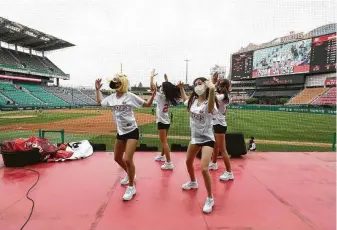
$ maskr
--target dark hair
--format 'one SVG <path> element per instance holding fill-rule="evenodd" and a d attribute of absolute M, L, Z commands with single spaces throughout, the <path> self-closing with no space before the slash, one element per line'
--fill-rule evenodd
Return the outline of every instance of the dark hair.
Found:
<path fill-rule="evenodd" d="M 207 79 L 203 77 L 198 77 L 200 78 L 196 78 L 193 82 L 193 91 L 188 101 L 187 109 L 189 112 L 192 105 L 196 98 L 197 99 L 199 96 L 195 93 L 194 89 L 194 86 L 196 81 L 201 80 L 202 82 L 206 82 L 207 80 Z M 209 94 L 209 90 L 207 87 L 206 92 L 206 99 L 208 99 Z M 215 101 L 217 108 L 219 107 L 218 102 L 215 96 Z"/>
<path fill-rule="evenodd" d="M 219 81 L 221 82 L 217 85 L 217 92 L 220 94 L 224 94 L 224 99 L 222 100 L 226 103 L 229 103 L 229 93 L 230 81 L 227 79 L 223 79 Z"/>
<path fill-rule="evenodd" d="M 163 93 L 165 96 L 166 100 L 170 102 L 173 105 L 177 105 L 181 98 L 180 88 L 174 85 L 170 82 L 163 82 L 162 85 L 162 89 Z"/>

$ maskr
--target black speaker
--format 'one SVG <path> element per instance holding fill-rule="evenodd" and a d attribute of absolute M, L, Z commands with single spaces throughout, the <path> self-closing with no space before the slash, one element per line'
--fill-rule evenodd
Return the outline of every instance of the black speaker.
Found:
<path fill-rule="evenodd" d="M 92 145 L 94 153 L 95 152 L 105 152 L 106 150 L 106 144 L 101 144 L 89 143 Z"/>
<path fill-rule="evenodd" d="M 171 152 L 186 152 L 188 147 L 188 146 L 183 145 L 179 144 L 172 144 L 171 147 Z"/>
<path fill-rule="evenodd" d="M 239 157 L 243 155 L 247 154 L 246 143 L 245 144 L 244 134 L 242 133 L 229 133 L 227 134 L 226 135 L 226 148 L 229 155 L 231 155 L 232 158 Z"/>
<path fill-rule="evenodd" d="M 180 152 L 181 145 L 179 144 L 172 144 L 171 147 L 170 151 L 171 149 L 171 152 Z"/>
<path fill-rule="evenodd" d="M 35 148 L 33 150 L 17 152 L 5 152 L 1 151 L 1 152 L 3 159 L 4 165 L 7 167 L 22 167 L 36 164 L 40 162 L 40 154 L 39 149 Z"/>
<path fill-rule="evenodd" d="M 243 155 L 247 154 L 246 146 L 243 133 L 227 133 L 225 136 L 226 141 L 226 145 L 227 153 L 233 158 L 239 157 Z M 201 159 L 201 151 L 199 151 L 197 155 L 198 158 Z M 219 155 L 221 154 L 220 152 Z"/>
<path fill-rule="evenodd" d="M 140 144 L 140 146 L 138 147 L 136 147 L 136 151 L 149 152 L 153 152 L 158 151 L 158 147 L 154 146 L 148 146 L 145 144 Z"/>

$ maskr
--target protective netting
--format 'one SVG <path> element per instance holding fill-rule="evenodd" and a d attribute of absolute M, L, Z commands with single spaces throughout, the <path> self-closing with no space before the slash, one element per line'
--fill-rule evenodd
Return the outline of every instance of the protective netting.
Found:
<path fill-rule="evenodd" d="M 93 89 L 66 88 L 44 88 L 30 85 L 23 88 L 30 93 L 15 92 L 9 93 L 4 90 L 4 86 L 0 92 L 4 95 L 16 95 L 16 100 L 22 101 L 19 106 L 8 103 L 1 103 L 0 122 L 0 141 L 38 136 L 40 129 L 47 130 L 65 130 L 65 142 L 88 140 L 93 143 L 105 143 L 108 150 L 112 150 L 116 136 L 116 126 L 110 109 L 95 105 L 95 95 Z M 277 103 L 262 103 L 269 95 L 247 100 L 256 100 L 261 104 L 238 104 L 234 101 L 230 106 L 226 118 L 228 125 L 228 133 L 237 132 L 243 132 L 247 144 L 249 138 L 253 136 L 257 145 L 257 151 L 329 151 L 333 150 L 334 136 L 336 129 L 336 107 L 332 105 L 298 104 L 290 104 L 291 98 L 287 99 L 285 104 Z M 185 106 L 180 105 L 168 108 L 172 123 L 168 135 L 169 145 L 174 144 L 188 145 L 190 137 L 189 115 Z M 152 108 L 143 108 L 134 110 L 140 133 L 139 144 L 145 144 L 161 148 L 156 121 L 155 103 Z M 61 133 L 46 133 L 45 137 L 56 143 L 61 143 Z M 149 99 L 151 93 L 146 88 L 131 91 L 145 99 Z M 55 105 L 51 98 L 56 96 L 66 103 Z M 40 98 L 44 99 L 50 97 L 51 102 L 41 104 Z M 27 101 L 27 94 L 31 99 L 35 98 L 36 104 Z M 2 86 L 9 83 L 1 82 Z M 108 92 L 102 94 L 107 97 Z M 6 89 L 11 90 L 8 84 Z"/>

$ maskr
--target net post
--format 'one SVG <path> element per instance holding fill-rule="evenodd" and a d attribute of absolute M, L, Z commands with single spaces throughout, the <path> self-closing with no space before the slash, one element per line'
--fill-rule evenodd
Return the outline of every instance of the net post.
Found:
<path fill-rule="evenodd" d="M 64 144 L 65 139 L 64 136 L 64 132 L 65 134 L 64 129 L 63 129 L 60 131 L 61 135 L 61 143 Z"/>
<path fill-rule="evenodd" d="M 336 132 L 334 132 L 332 142 L 332 151 L 336 151 Z"/>

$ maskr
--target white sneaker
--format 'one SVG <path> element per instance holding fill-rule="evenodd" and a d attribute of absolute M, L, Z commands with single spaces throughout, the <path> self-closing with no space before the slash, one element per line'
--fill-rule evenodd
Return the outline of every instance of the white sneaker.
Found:
<path fill-rule="evenodd" d="M 162 162 L 166 161 L 166 157 L 164 156 L 159 155 L 155 157 L 154 160 L 157 161 L 162 161 Z"/>
<path fill-rule="evenodd" d="M 125 185 L 129 184 L 129 178 L 127 173 L 126 176 L 119 182 L 123 185 Z M 134 180 L 136 180 L 136 176 L 135 174 Z"/>
<path fill-rule="evenodd" d="M 174 166 L 172 162 L 168 162 L 164 161 L 166 162 L 161 166 L 161 169 L 166 170 L 171 170 L 175 167 Z"/>
<path fill-rule="evenodd" d="M 234 178 L 233 172 L 229 172 L 225 171 L 220 177 L 220 180 L 226 181 L 231 180 L 235 179 Z"/>
<path fill-rule="evenodd" d="M 136 194 L 136 190 L 135 186 L 127 186 L 125 194 L 123 196 L 123 200 L 129 201 L 130 200 L 134 197 L 132 196 Z"/>
<path fill-rule="evenodd" d="M 198 187 L 198 183 L 197 181 L 191 182 L 193 181 L 190 181 L 186 182 L 186 183 L 182 185 L 182 187 L 184 190 L 197 189 Z"/>
<path fill-rule="evenodd" d="M 211 198 L 207 197 L 207 198 L 204 205 L 203 210 L 203 212 L 208 213 L 210 213 L 212 210 L 213 205 L 214 207 L 214 198 Z"/>
<path fill-rule="evenodd" d="M 216 163 L 210 162 L 208 167 L 210 171 L 211 170 L 215 170 L 214 171 L 218 170 L 218 164 Z"/>

